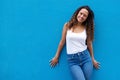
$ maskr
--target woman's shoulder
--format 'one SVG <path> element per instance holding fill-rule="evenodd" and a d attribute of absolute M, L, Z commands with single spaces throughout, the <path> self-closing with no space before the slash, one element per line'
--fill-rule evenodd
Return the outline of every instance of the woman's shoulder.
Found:
<path fill-rule="evenodd" d="M 67 23 L 64 23 L 64 28 L 68 30 L 69 28 L 69 22 L 65 22 Z"/>

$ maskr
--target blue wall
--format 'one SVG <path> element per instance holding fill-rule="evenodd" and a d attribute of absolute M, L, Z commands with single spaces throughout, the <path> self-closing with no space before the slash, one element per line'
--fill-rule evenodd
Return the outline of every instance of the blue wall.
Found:
<path fill-rule="evenodd" d="M 0 0 L 0 80 L 72 80 L 68 68 L 66 58 L 66 50 L 64 46 L 60 60 L 60 63 L 55 68 L 51 68 L 49 65 L 49 60 L 53 57 L 55 53 L 61 37 L 61 34 L 64 23 L 68 21 L 71 17 L 73 13 L 79 6 L 84 5 L 89 5 L 93 10 L 95 14 L 95 37 L 93 45 L 94 49 L 95 58 L 101 63 L 101 69 L 99 70 L 95 70 L 94 68 L 93 79 L 91 80 L 120 80 L 120 75 L 119 77 L 120 68 L 119 70 L 120 64 L 119 60 L 120 52 L 119 54 L 120 46 L 119 48 L 120 42 L 119 43 L 120 39 L 119 33 L 120 25 L 119 18 L 120 20 L 120 8 L 119 10 L 120 4 L 119 6 L 120 1 L 118 0 L 84 0 Z"/>

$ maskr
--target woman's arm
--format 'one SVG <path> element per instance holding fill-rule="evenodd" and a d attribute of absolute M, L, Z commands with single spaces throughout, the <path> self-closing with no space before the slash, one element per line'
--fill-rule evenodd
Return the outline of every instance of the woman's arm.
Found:
<path fill-rule="evenodd" d="M 60 56 L 60 54 L 64 45 L 66 40 L 66 36 L 67 30 L 68 28 L 67 23 L 65 23 L 63 28 L 62 35 L 61 39 L 59 43 L 58 48 L 55 55 L 51 61 L 50 59 L 50 65 L 53 67 L 57 64 Z"/>
<path fill-rule="evenodd" d="M 88 40 L 87 39 L 87 43 L 88 49 L 90 53 L 94 67 L 97 69 L 99 69 L 100 65 L 99 62 L 96 61 L 94 57 L 93 50 L 92 41 Z"/>

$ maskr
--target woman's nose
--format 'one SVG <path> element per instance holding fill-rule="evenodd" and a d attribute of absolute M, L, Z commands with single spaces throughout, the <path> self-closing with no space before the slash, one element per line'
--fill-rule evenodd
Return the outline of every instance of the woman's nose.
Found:
<path fill-rule="evenodd" d="M 82 18 L 84 15 L 81 15 Z"/>

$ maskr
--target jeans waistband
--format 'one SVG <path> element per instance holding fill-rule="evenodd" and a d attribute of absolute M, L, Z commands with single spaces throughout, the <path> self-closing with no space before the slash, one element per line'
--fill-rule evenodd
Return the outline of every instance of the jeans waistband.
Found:
<path fill-rule="evenodd" d="M 71 55 L 78 55 L 83 54 L 89 49 L 84 50 L 84 51 L 71 54 L 67 54 L 68 56 Z"/>

